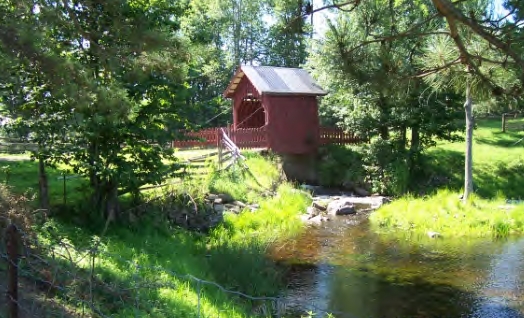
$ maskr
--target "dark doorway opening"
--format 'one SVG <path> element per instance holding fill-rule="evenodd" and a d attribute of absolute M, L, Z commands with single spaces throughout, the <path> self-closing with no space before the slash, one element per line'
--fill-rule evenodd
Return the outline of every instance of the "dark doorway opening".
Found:
<path fill-rule="evenodd" d="M 254 99 L 246 99 L 248 100 L 243 100 L 238 109 L 238 114 L 237 112 L 238 119 L 238 123 L 236 128 L 259 128 L 265 125 L 265 113 L 264 109 L 260 100 Z"/>

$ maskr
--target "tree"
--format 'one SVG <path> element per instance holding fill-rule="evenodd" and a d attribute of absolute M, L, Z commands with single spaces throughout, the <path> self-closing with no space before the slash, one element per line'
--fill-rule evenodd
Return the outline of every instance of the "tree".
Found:
<path fill-rule="evenodd" d="M 31 120 L 39 122 L 38 115 L 53 116 L 60 113 L 67 114 L 68 125 L 55 125 L 54 130 L 66 129 L 68 144 L 60 148 L 49 148 L 49 158 L 70 164 L 75 172 L 89 177 L 95 210 L 103 211 L 110 221 L 118 213 L 118 193 L 135 192 L 144 183 L 159 183 L 175 168 L 162 162 L 165 158 L 172 159 L 171 150 L 163 146 L 174 138 L 174 128 L 184 122 L 184 112 L 178 109 L 177 88 L 181 88 L 184 65 L 184 53 L 176 33 L 179 28 L 177 16 L 183 9 L 166 1 L 157 1 L 154 6 L 138 2 L 120 0 L 103 3 L 88 1 L 63 2 L 59 1 L 39 1 L 35 7 L 32 1 L 9 3 L 1 8 L 5 17 L 0 34 L 0 51 L 16 64 L 23 65 L 29 79 L 38 78 L 38 82 L 25 83 L 29 89 L 41 84 L 45 89 L 45 98 L 40 98 L 38 112 L 30 115 Z M 45 136 L 44 125 L 32 125 L 32 136 Z M 24 106 L 33 102 L 24 95 L 17 104 Z M 14 107 L 13 115 L 23 119 L 25 115 Z M 1 82 L 8 83 L 12 78 L 2 78 Z"/>
<path fill-rule="evenodd" d="M 431 4 L 420 1 L 415 2 L 401 1 L 395 1 L 393 6 L 401 9 L 394 16 L 401 17 L 405 12 L 428 13 L 427 18 L 403 28 L 397 28 L 392 32 L 386 28 L 378 30 L 367 39 L 362 40 L 356 47 L 357 48 L 383 42 L 390 42 L 405 38 L 414 38 L 421 43 L 427 38 L 433 39 L 445 36 L 447 41 L 453 43 L 454 49 L 451 53 L 453 57 L 432 65 L 425 65 L 417 77 L 436 77 L 440 74 L 455 70 L 459 64 L 462 69 L 467 69 L 468 80 L 464 81 L 464 77 L 458 76 L 451 76 L 454 83 L 467 83 L 466 98 L 465 108 L 467 120 L 465 183 L 465 200 L 472 191 L 472 184 L 471 180 L 472 172 L 472 134 L 473 120 L 471 108 L 472 102 L 471 94 L 475 87 L 475 83 L 479 83 L 484 93 L 488 91 L 495 95 L 509 95 L 518 96 L 522 93 L 524 82 L 524 60 L 522 46 L 522 4 L 517 1 L 506 1 L 506 7 L 511 11 L 508 15 L 501 17 L 488 10 L 489 1 L 479 3 L 463 2 L 453 3 L 447 0 L 432 0 Z M 341 4 L 329 4 L 319 10 L 335 8 L 351 12 L 356 10 L 365 3 L 377 3 L 377 1 L 349 1 Z M 509 80 L 501 81 L 496 72 L 507 72 Z M 419 32 L 423 27 L 430 27 L 434 32 Z M 433 52 L 427 51 L 426 57 L 433 56 L 438 60 L 438 55 Z M 441 27 L 442 22 L 446 23 L 448 31 Z M 427 82 L 437 83 L 431 79 Z"/>
<path fill-rule="evenodd" d="M 265 54 L 264 63 L 270 65 L 288 67 L 298 67 L 305 63 L 308 55 L 306 45 L 307 39 L 312 32 L 311 27 L 307 25 L 304 16 L 311 8 L 310 2 L 299 0 L 273 0 L 270 6 L 271 9 L 270 14 L 276 20 L 269 28 L 265 41 Z"/>
<path fill-rule="evenodd" d="M 342 12 L 338 14 L 336 21 L 329 23 L 329 28 L 324 39 L 320 41 L 310 60 L 309 67 L 321 82 L 332 92 L 322 103 L 321 109 L 329 108 L 333 109 L 332 113 L 342 127 L 370 137 L 377 136 L 384 140 L 389 140 L 392 136 L 396 138 L 400 150 L 405 148 L 408 140 L 406 133 L 411 130 L 410 149 L 415 155 L 425 146 L 431 145 L 432 137 L 449 139 L 450 133 L 460 128 L 453 124 L 457 112 L 451 111 L 449 99 L 454 98 L 453 94 L 428 94 L 428 86 L 421 79 L 417 78 L 416 57 L 422 54 L 421 43 L 415 38 L 406 38 L 400 37 L 395 40 L 373 41 L 374 34 L 387 30 L 389 38 L 394 38 L 400 29 L 423 21 L 429 15 L 409 14 L 400 15 L 393 1 L 377 1 L 363 3 L 350 13 Z M 418 30 L 420 34 L 434 31 L 429 26 Z"/>

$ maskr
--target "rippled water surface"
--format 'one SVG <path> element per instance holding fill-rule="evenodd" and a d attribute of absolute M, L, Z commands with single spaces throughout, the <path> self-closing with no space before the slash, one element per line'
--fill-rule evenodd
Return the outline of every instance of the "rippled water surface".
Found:
<path fill-rule="evenodd" d="M 295 240 L 276 246 L 273 251 L 273 258 L 293 266 L 289 278 L 290 290 L 287 301 L 289 308 L 302 311 L 309 310 L 317 313 L 316 317 L 324 317 L 326 312 L 333 313 L 335 317 L 492 317 L 497 318 L 524 317 L 524 238 L 516 238 L 494 241 L 490 239 L 431 239 L 427 237 L 410 237 L 406 233 L 378 234 L 371 230 L 366 216 L 350 216 L 327 222 L 321 226 L 311 228 Z"/>

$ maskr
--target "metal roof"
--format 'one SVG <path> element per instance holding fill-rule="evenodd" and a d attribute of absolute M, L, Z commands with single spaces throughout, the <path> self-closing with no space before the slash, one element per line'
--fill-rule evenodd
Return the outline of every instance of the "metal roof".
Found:
<path fill-rule="evenodd" d="M 234 93 L 241 80 L 245 75 L 261 95 L 266 94 L 295 95 L 325 95 L 327 94 L 311 77 L 307 71 L 297 68 L 289 68 L 265 66 L 251 66 L 243 65 L 238 70 L 224 93 L 225 97 L 231 97 Z"/>

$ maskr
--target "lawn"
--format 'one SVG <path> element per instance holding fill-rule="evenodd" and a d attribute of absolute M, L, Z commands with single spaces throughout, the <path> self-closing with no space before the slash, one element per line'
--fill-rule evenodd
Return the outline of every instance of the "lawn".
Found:
<path fill-rule="evenodd" d="M 499 120 L 477 120 L 477 128 L 474 132 L 473 159 L 473 172 L 475 193 L 484 198 L 493 198 L 501 196 L 510 199 L 524 199 L 524 141 L 516 144 L 524 135 L 524 131 L 512 131 L 502 134 Z M 465 142 L 455 143 L 441 142 L 438 146 L 428 151 L 429 164 L 434 170 L 435 175 L 443 176 L 449 179 L 449 183 L 444 185 L 455 191 L 461 191 L 463 186 Z M 517 121 L 524 125 L 524 118 Z"/>
<path fill-rule="evenodd" d="M 524 204 L 520 204 L 507 206 L 506 201 L 518 202 L 524 199 L 524 141 L 518 142 L 524 135 L 524 131 L 512 131 L 502 134 L 499 120 L 479 120 L 474 135 L 473 158 L 473 172 L 475 196 L 465 204 L 460 201 L 459 196 L 463 189 L 464 171 L 464 155 L 465 143 L 442 143 L 427 152 L 426 166 L 433 178 L 443 180 L 436 191 L 425 197 L 417 197 L 409 195 L 385 206 L 371 215 L 371 221 L 379 229 L 401 229 L 424 233 L 437 232 L 446 236 L 506 236 L 511 234 L 524 232 Z M 524 119 L 513 120 L 524 125 Z"/>

